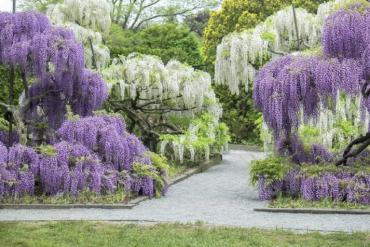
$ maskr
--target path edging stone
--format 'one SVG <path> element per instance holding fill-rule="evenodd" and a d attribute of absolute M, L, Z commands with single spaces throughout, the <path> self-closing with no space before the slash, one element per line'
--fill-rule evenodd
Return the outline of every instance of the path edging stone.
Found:
<path fill-rule="evenodd" d="M 129 201 L 128 204 L 0 204 L 0 210 L 3 209 L 74 209 L 78 208 L 89 209 L 131 209 L 143 201 L 147 200 L 152 198 L 146 196 L 141 196 Z M 211 157 L 209 161 L 206 161 L 182 174 L 174 178 L 170 179 L 169 184 L 171 186 L 182 181 L 187 178 L 195 174 L 203 172 L 222 161 L 222 155 L 216 154 L 215 156 Z"/>
<path fill-rule="evenodd" d="M 261 212 L 282 213 L 295 213 L 316 214 L 346 214 L 365 215 L 370 215 L 370 210 L 352 209 L 334 209 L 304 208 L 254 208 L 254 211 Z"/>

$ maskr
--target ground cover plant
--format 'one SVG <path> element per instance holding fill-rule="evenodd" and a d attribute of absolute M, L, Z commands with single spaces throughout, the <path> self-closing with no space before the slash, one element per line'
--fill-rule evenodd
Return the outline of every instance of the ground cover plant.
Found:
<path fill-rule="evenodd" d="M 146 226 L 134 224 L 123 224 L 90 222 L 76 221 L 72 222 L 64 221 L 58 222 L 39 223 L 23 222 L 0 222 L 0 245 L 5 246 L 116 246 L 124 245 L 125 246 L 354 246 L 358 247 L 365 246 L 369 246 L 370 234 L 365 232 L 341 233 L 329 233 L 323 234 L 315 232 L 311 233 L 296 233 L 289 231 L 277 229 L 273 230 L 250 228 L 213 227 L 205 226 L 201 222 L 194 224 L 159 224 L 152 226 Z"/>
<path fill-rule="evenodd" d="M 258 173 L 260 200 L 272 199 L 282 192 L 285 196 L 300 197 L 305 200 L 318 201 L 328 198 L 336 200 L 365 205 L 370 205 L 370 175 L 368 167 L 368 149 L 370 133 L 365 131 L 368 129 L 369 100 L 368 79 L 368 42 L 367 27 L 369 12 L 369 3 L 365 1 L 348 1 L 339 3 L 340 8 L 335 11 L 326 18 L 321 37 L 321 51 L 317 50 L 313 53 L 289 55 L 275 59 L 264 66 L 254 79 L 254 89 L 253 94 L 256 107 L 263 112 L 265 122 L 272 131 L 278 155 L 287 159 L 284 163 L 279 163 L 277 159 L 269 158 L 272 162 L 264 161 L 257 161 L 253 164 L 252 173 L 254 181 Z M 333 118 L 322 117 L 322 112 L 331 112 L 335 117 L 335 121 L 344 120 L 357 127 L 361 124 L 364 135 L 350 136 L 347 140 L 348 146 L 331 152 L 321 143 L 307 143 L 299 134 L 299 127 L 304 123 L 324 124 L 333 126 Z M 357 107 L 349 107 L 343 108 L 337 107 L 343 97 L 348 102 L 358 102 Z M 344 141 L 342 137 L 328 135 L 332 143 Z"/>

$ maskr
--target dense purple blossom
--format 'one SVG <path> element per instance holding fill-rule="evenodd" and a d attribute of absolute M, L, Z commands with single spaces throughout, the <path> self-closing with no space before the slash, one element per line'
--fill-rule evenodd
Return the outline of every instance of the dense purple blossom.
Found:
<path fill-rule="evenodd" d="M 124 170 L 129 171 L 131 168 L 135 158 L 136 157 L 143 154 L 147 149 L 136 136 L 125 132 L 126 128 L 124 119 L 120 116 L 109 116 L 102 114 L 98 116 L 80 118 L 73 120 L 66 121 L 57 132 L 63 140 L 73 143 L 73 142 L 77 142 L 81 143 L 92 151 L 96 151 L 101 159 L 106 164 L 110 164 L 116 170 L 120 172 Z"/>
<path fill-rule="evenodd" d="M 6 144 L 8 143 L 9 139 L 9 134 L 8 132 L 1 129 L 0 130 L 0 142 Z M 18 143 L 19 141 L 19 137 L 17 133 L 15 132 L 12 133 L 13 139 L 13 143 Z"/>
<path fill-rule="evenodd" d="M 273 181 L 267 185 L 268 178 L 261 176 L 259 178 L 259 200 L 269 200 L 274 198 L 280 192 L 293 197 L 300 197 L 305 200 L 318 201 L 327 198 L 342 201 L 346 201 L 350 203 L 358 203 L 364 205 L 370 205 L 370 173 L 360 172 L 362 173 L 352 173 L 350 170 L 338 172 L 326 172 L 316 176 L 308 176 L 305 172 L 295 169 L 292 171 L 287 173 L 282 181 Z"/>
<path fill-rule="evenodd" d="M 91 116 L 93 111 L 99 110 L 103 103 L 107 98 L 107 89 L 105 83 L 99 74 L 85 69 L 84 48 L 83 44 L 77 40 L 72 30 L 61 27 L 54 27 L 44 14 L 34 11 L 27 11 L 14 14 L 0 12 L 0 65 L 18 67 L 26 79 L 34 78 L 35 80 L 29 88 L 29 96 L 32 100 L 24 109 L 23 117 L 29 122 L 28 131 L 34 133 L 34 141 L 43 141 L 38 137 L 43 137 L 49 143 L 56 143 L 53 133 L 66 119 L 67 110 L 66 105 L 70 104 L 74 113 L 83 116 Z M 43 122 L 48 123 L 47 129 L 40 130 L 38 125 Z M 23 95 L 23 103 L 28 99 L 28 95 Z"/>
<path fill-rule="evenodd" d="M 154 184 L 153 177 L 148 176 L 144 173 L 146 172 L 141 172 L 141 169 L 136 168 L 133 173 L 134 181 L 131 187 L 131 189 L 137 193 L 141 191 L 143 195 L 150 196 L 152 196 L 154 192 Z M 144 155 L 142 155 L 134 157 L 134 162 L 138 165 L 142 167 L 143 166 L 148 166 L 146 167 L 150 169 L 145 169 L 143 170 L 149 173 L 155 171 L 155 168 L 152 166 L 151 161 L 149 157 Z M 135 171 L 140 171 L 140 173 L 136 173 Z"/>
<path fill-rule="evenodd" d="M 23 146 L 18 144 L 10 148 L 9 153 L 4 145 L 0 143 L 0 196 L 6 196 L 10 195 L 15 196 L 21 196 L 25 193 L 33 196 L 35 183 L 35 175 L 38 171 L 39 167 L 39 160 L 36 152 L 31 148 Z"/>
<path fill-rule="evenodd" d="M 256 108 L 263 111 L 264 121 L 272 129 L 276 145 L 275 149 L 282 155 L 292 156 L 295 163 L 305 162 L 314 163 L 333 160 L 331 154 L 322 146 L 312 145 L 309 153 L 299 139 L 297 131 L 301 123 L 300 113 L 303 113 L 303 123 L 311 119 L 317 121 L 321 107 L 330 109 L 334 112 L 339 91 L 345 92 L 347 97 L 363 94 L 360 107 L 362 120 L 365 120 L 366 111 L 370 112 L 370 99 L 363 93 L 370 89 L 370 24 L 370 9 L 354 3 L 346 10 L 342 9 L 334 13 L 327 18 L 323 31 L 322 42 L 324 56 L 300 55 L 289 55 L 274 60 L 264 65 L 255 78 L 253 95 Z"/>
<path fill-rule="evenodd" d="M 23 93 L 20 105 L 22 117 L 27 128 L 29 144 L 34 145 L 34 148 L 17 144 L 7 150 L 3 143 L 7 143 L 8 136 L 6 132 L 0 130 L 0 186 L 0 196 L 21 196 L 25 194 L 33 195 L 36 180 L 44 192 L 50 195 L 54 195 L 62 193 L 77 197 L 80 192 L 87 190 L 96 194 L 114 193 L 121 185 L 128 195 L 130 190 L 150 196 L 154 194 L 154 174 L 160 176 L 165 184 L 161 194 L 165 194 L 168 188 L 166 181 L 167 175 L 166 171 L 156 171 L 146 153 L 147 149 L 137 137 L 126 132 L 126 126 L 122 116 L 94 115 L 93 111 L 99 110 L 108 96 L 106 84 L 100 75 L 85 68 L 84 47 L 82 43 L 78 42 L 73 32 L 65 28 L 52 26 L 44 14 L 34 11 L 27 11 L 14 14 L 0 11 L 0 64 L 6 68 L 13 67 L 19 69 L 24 82 L 30 85 Z M 67 106 L 82 118 L 67 121 Z M 148 172 L 142 174 L 139 169 L 133 169 L 134 163 Z M 14 134 L 15 143 L 18 143 L 18 136 Z M 46 147 L 40 144 L 49 144 Z"/>

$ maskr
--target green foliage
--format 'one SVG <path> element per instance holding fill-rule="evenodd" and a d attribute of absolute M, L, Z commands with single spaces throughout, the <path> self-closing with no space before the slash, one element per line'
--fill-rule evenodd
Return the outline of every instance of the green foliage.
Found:
<path fill-rule="evenodd" d="M 54 157 L 56 153 L 56 148 L 54 146 L 50 145 L 45 145 L 47 146 L 42 145 L 40 146 L 35 148 L 35 150 L 36 150 L 46 156 L 50 156 Z"/>
<path fill-rule="evenodd" d="M 262 145 L 262 141 L 260 139 L 260 130 L 256 126 L 256 122 L 260 118 L 261 114 L 254 109 L 254 105 L 252 97 L 252 86 L 247 93 L 242 89 L 239 95 L 232 95 L 229 90 L 221 86 L 214 86 L 215 92 L 217 96 L 222 104 L 223 108 L 223 115 L 220 121 L 224 122 L 230 129 L 231 143 L 242 143 L 246 141 L 251 145 Z"/>
<path fill-rule="evenodd" d="M 280 180 L 284 178 L 287 172 L 293 169 L 301 172 L 304 176 L 313 177 L 319 177 L 319 176 L 329 172 L 335 174 L 341 172 L 352 175 L 366 173 L 370 173 L 370 166 L 366 165 L 370 163 L 370 158 L 364 157 L 359 157 L 355 162 L 351 163 L 351 166 L 335 166 L 336 157 L 331 163 L 321 162 L 317 164 L 306 163 L 302 163 L 298 166 L 290 160 L 290 158 L 281 157 L 278 153 L 273 153 L 268 155 L 265 159 L 257 160 L 253 160 L 251 163 L 251 169 L 249 174 L 251 179 L 251 183 L 254 187 L 257 184 L 259 175 L 263 175 L 268 179 L 267 184 L 271 183 L 271 182 Z M 310 152 L 308 145 L 307 148 L 306 152 Z M 342 181 L 343 186 L 345 186 L 345 182 Z M 340 155 L 335 156 L 339 159 Z"/>
<path fill-rule="evenodd" d="M 5 68 L 2 66 L 0 66 L 0 93 L 1 91 L 0 97 L 0 101 L 3 102 L 8 102 L 9 104 L 9 95 L 10 75 L 10 70 L 9 68 Z M 20 97 L 23 91 L 23 85 L 19 70 L 15 70 L 15 73 L 13 87 L 13 99 L 14 105 L 18 105 L 19 101 L 19 97 Z M 5 113 L 5 109 L 1 108 L 0 109 L 0 116 L 1 116 Z"/>
<path fill-rule="evenodd" d="M 152 164 L 155 168 L 156 172 L 153 174 L 153 178 L 155 182 L 155 193 L 156 197 L 160 197 L 162 196 L 161 192 L 165 187 L 165 180 L 168 184 L 169 183 L 168 179 L 165 175 L 170 173 L 170 167 L 168 163 L 167 158 L 152 152 L 148 151 L 145 153 L 150 157 Z"/>
<path fill-rule="evenodd" d="M 46 12 L 48 5 L 53 4 L 62 3 L 65 1 L 63 0 L 24 0 L 20 0 L 19 3 L 18 7 L 23 10 L 27 10 L 31 9 L 40 11 L 41 12 L 46 13 Z"/>
<path fill-rule="evenodd" d="M 292 164 L 289 159 L 281 157 L 277 154 L 270 154 L 264 159 L 258 160 L 256 159 L 252 161 L 250 165 L 251 167 L 249 174 L 250 176 L 250 182 L 253 187 L 258 183 L 259 176 L 261 175 L 265 176 L 268 180 L 267 179 L 267 184 L 268 184 L 274 181 L 280 180 L 284 178 L 286 173 L 292 168 Z"/>
<path fill-rule="evenodd" d="M 203 10 L 185 17 L 184 21 L 189 27 L 191 32 L 194 32 L 201 37 L 203 36 L 204 30 L 206 27 L 210 17 L 210 12 L 207 8 L 206 10 Z"/>
<path fill-rule="evenodd" d="M 265 40 L 268 40 L 272 42 L 275 40 L 276 36 L 275 34 L 267 32 L 266 32 L 262 34 L 261 38 Z"/>
<path fill-rule="evenodd" d="M 121 55 L 127 56 L 129 54 L 133 52 L 157 56 L 161 58 L 164 63 L 166 63 L 171 60 L 176 60 L 194 66 L 202 64 L 202 58 L 199 50 L 197 37 L 192 33 L 190 32 L 189 28 L 173 23 L 161 24 L 163 25 L 156 24 L 147 28 L 139 30 L 136 33 L 129 30 L 124 30 L 118 25 L 112 25 L 109 34 L 106 38 L 106 44 L 110 50 L 112 58 Z"/>
<path fill-rule="evenodd" d="M 208 146 L 214 147 L 210 150 L 214 153 L 219 153 L 221 147 L 225 145 L 225 141 L 230 141 L 230 137 L 228 133 L 229 129 L 225 123 L 219 123 L 216 126 L 213 124 L 216 117 L 207 113 L 202 113 L 200 116 L 190 121 L 190 125 L 197 126 L 197 131 L 193 131 L 188 129 L 183 129 L 184 132 L 183 135 L 163 135 L 159 138 L 162 140 L 167 140 L 170 142 L 178 142 L 187 149 L 188 146 L 192 146 L 196 153 L 204 153 L 204 148 Z M 196 135 L 197 140 L 195 142 L 191 136 Z M 214 134 L 215 138 L 214 139 L 210 137 L 210 134 Z"/>
<path fill-rule="evenodd" d="M 340 151 L 344 149 L 348 144 L 348 142 L 359 136 L 362 132 L 361 128 L 358 128 L 353 125 L 352 121 L 347 121 L 340 119 L 333 123 L 333 130 L 329 130 L 334 132 L 333 139 L 333 147 L 327 147 L 331 151 Z M 314 126 L 304 125 L 299 128 L 298 132 L 304 143 L 312 144 L 316 143 L 320 143 L 322 142 L 319 130 Z"/>

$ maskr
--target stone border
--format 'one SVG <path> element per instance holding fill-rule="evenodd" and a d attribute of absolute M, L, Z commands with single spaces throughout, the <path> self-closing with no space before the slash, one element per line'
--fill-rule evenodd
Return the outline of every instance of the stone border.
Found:
<path fill-rule="evenodd" d="M 330 209 L 310 208 L 254 208 L 254 211 L 261 212 L 282 213 L 295 213 L 316 214 L 346 214 L 365 215 L 370 215 L 370 210 L 352 209 Z"/>
<path fill-rule="evenodd" d="M 3 209 L 73 209 L 77 208 L 88 209 L 131 209 L 137 205 L 141 202 L 152 198 L 145 196 L 140 196 L 130 201 L 129 200 L 128 204 L 0 204 L 0 210 Z M 177 177 L 170 179 L 169 185 L 171 186 L 182 181 L 187 178 L 195 174 L 203 172 L 222 161 L 222 155 L 218 154 L 213 156 L 210 160 L 202 163 L 196 167 L 191 169 L 188 171 L 182 174 Z"/>
<path fill-rule="evenodd" d="M 263 152 L 263 151 L 262 147 L 256 146 L 252 146 L 237 144 L 230 144 L 228 145 L 229 149 L 229 150 L 233 150 L 250 151 L 259 152 Z"/>

